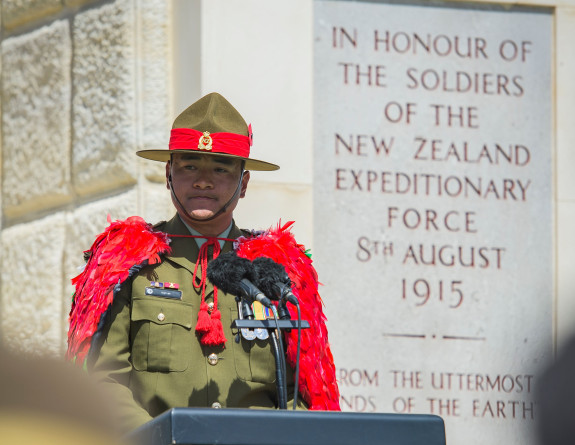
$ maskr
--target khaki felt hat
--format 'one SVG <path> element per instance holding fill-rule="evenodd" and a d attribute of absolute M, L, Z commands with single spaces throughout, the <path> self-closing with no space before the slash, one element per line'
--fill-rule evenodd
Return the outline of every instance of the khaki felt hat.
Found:
<path fill-rule="evenodd" d="M 279 169 L 278 165 L 259 160 L 249 158 L 253 135 L 251 129 L 239 113 L 224 97 L 217 93 L 210 93 L 197 101 L 179 115 L 172 126 L 169 149 L 142 150 L 135 153 L 140 157 L 156 161 L 167 162 L 173 153 L 192 153 L 205 155 L 220 156 L 245 160 L 245 170 L 266 171 L 271 171 Z"/>

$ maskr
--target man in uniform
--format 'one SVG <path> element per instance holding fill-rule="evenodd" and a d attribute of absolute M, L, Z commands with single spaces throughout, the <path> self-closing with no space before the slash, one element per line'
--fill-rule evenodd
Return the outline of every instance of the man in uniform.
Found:
<path fill-rule="evenodd" d="M 240 230 L 233 221 L 233 212 L 240 198 L 245 196 L 251 170 L 277 170 L 279 166 L 248 157 L 252 139 L 251 129 L 233 106 L 219 94 L 213 93 L 200 99 L 179 115 L 174 123 L 168 150 L 144 150 L 137 153 L 140 157 L 166 163 L 166 179 L 177 214 L 169 221 L 158 224 L 152 228 L 136 217 L 114 223 L 95 242 L 88 254 L 86 270 L 75 279 L 76 293 L 71 315 L 68 357 L 87 364 L 88 369 L 110 392 L 128 430 L 139 426 L 172 407 L 214 407 L 277 408 L 274 359 L 268 340 L 247 341 L 231 328 L 232 321 L 238 318 L 238 306 L 233 296 L 218 292 L 206 277 L 206 266 L 211 259 L 234 248 L 234 240 L 251 236 L 250 232 Z M 325 367 L 329 375 L 327 385 L 336 386 L 330 352 Z M 293 394 L 294 378 L 292 367 L 287 366 L 287 392 Z"/>

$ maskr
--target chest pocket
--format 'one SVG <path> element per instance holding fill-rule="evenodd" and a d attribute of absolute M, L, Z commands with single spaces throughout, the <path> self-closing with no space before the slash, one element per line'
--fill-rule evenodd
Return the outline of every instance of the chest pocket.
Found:
<path fill-rule="evenodd" d="M 234 359 L 237 373 L 239 378 L 243 380 L 261 383 L 270 383 L 274 382 L 276 377 L 275 362 L 271 345 L 271 339 L 263 340 L 256 339 L 251 341 L 247 340 L 240 336 L 240 342 L 236 343 L 236 336 L 229 340 L 233 343 Z M 237 318 L 237 312 L 232 312 L 232 319 Z"/>
<path fill-rule="evenodd" d="M 193 339 L 192 329 L 193 313 L 193 306 L 184 302 L 155 297 L 143 298 L 135 297 L 132 301 L 131 325 L 132 347 L 131 356 L 133 365 L 136 370 L 143 371 L 174 372 L 183 371 L 188 368 L 191 354 L 191 346 Z"/>

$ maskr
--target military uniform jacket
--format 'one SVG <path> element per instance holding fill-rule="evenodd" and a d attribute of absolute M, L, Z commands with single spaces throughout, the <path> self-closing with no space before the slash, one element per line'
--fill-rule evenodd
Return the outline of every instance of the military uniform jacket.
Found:
<path fill-rule="evenodd" d="M 224 346 L 210 347 L 201 345 L 195 329 L 202 292 L 193 286 L 192 281 L 199 250 L 195 238 L 171 237 L 171 252 L 163 257 L 161 263 L 143 267 L 133 279 L 123 282 L 106 316 L 103 334 L 92 347 L 87 367 L 104 385 L 119 408 L 123 423 L 130 429 L 139 426 L 172 407 L 226 407 L 277 408 L 275 377 L 275 363 L 269 340 L 247 341 L 231 328 L 232 321 L 238 318 L 238 309 L 235 297 L 218 291 L 218 304 L 227 341 Z M 147 295 L 152 281 L 178 283 L 181 299 Z M 155 228 L 169 234 L 190 235 L 177 214 L 173 219 Z M 246 235 L 234 223 L 228 237 L 235 238 Z M 288 366 L 288 394 L 293 394 L 293 370 Z M 213 301 L 213 286 L 208 281 L 206 289 L 206 303 Z M 226 241 L 221 252 L 233 250 L 232 241 Z M 199 269 L 195 280 L 198 285 L 201 274 Z"/>

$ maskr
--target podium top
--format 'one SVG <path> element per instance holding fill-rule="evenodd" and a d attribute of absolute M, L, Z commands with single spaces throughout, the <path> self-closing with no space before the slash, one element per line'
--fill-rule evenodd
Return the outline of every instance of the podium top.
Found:
<path fill-rule="evenodd" d="M 229 445 L 367 445 L 375 444 L 392 445 L 445 445 L 445 433 L 443 419 L 433 415 L 327 412 L 323 411 L 295 411 L 279 410 L 188 408 L 174 408 L 164 413 L 131 433 L 128 438 L 134 443 L 145 445 L 206 445 L 210 444 Z"/>

